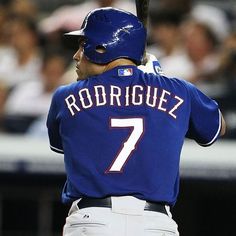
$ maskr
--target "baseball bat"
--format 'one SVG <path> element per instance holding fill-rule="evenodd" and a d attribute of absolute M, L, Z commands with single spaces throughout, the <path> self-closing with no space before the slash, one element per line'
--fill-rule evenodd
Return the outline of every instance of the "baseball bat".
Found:
<path fill-rule="evenodd" d="M 139 18 L 139 19 L 143 24 L 146 29 L 147 29 L 148 19 L 148 12 L 149 4 L 149 0 L 135 0 L 136 6 L 137 17 Z M 145 64 L 147 61 L 146 53 L 146 49 L 145 49 L 143 57 L 143 61 L 142 64 Z"/>

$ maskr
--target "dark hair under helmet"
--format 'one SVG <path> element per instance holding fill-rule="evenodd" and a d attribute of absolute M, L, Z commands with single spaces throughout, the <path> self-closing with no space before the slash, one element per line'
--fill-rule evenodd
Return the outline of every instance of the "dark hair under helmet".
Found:
<path fill-rule="evenodd" d="M 136 16 L 128 12 L 118 9 L 110 7 L 104 8 L 99 8 L 92 11 L 85 17 L 84 21 L 80 30 L 69 32 L 64 35 L 69 39 L 76 39 L 77 43 L 81 37 L 85 39 L 84 49 L 84 53 L 88 60 L 94 63 L 99 64 L 106 64 L 116 59 L 121 58 L 129 58 L 137 64 L 141 64 L 142 59 L 145 47 L 146 37 L 146 30 L 143 25 Z M 99 52 L 98 49 L 103 49 L 103 52 Z"/>

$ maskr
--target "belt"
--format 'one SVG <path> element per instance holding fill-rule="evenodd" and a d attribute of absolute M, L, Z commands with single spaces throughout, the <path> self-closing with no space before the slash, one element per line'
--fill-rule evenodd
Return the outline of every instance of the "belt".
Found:
<path fill-rule="evenodd" d="M 100 198 L 92 198 L 84 197 L 86 198 L 82 198 L 77 204 L 77 205 L 79 208 L 79 209 L 91 207 L 101 207 L 110 208 L 112 207 L 111 198 L 112 197 Z M 144 209 L 144 210 L 148 211 L 152 211 L 162 213 L 168 215 L 166 208 L 164 203 L 146 201 L 146 203 Z"/>

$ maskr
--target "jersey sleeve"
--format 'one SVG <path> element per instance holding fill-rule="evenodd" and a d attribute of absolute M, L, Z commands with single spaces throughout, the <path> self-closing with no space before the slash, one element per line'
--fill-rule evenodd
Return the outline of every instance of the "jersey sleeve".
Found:
<path fill-rule="evenodd" d="M 186 137 L 193 139 L 201 146 L 208 146 L 212 144 L 216 141 L 219 136 L 221 128 L 221 113 L 218 107 L 217 102 L 213 100 L 204 94 L 193 85 L 189 83 L 187 83 L 188 88 L 190 96 L 190 104 L 191 108 L 190 113 L 189 127 L 187 132 Z"/>
<path fill-rule="evenodd" d="M 55 152 L 63 154 L 64 153 L 62 143 L 60 134 L 59 129 L 59 120 L 58 115 L 59 111 L 57 101 L 58 101 L 59 91 L 58 89 L 54 94 L 51 103 L 50 108 L 48 113 L 47 122 L 48 133 L 50 146 L 51 150 L 55 151 Z"/>

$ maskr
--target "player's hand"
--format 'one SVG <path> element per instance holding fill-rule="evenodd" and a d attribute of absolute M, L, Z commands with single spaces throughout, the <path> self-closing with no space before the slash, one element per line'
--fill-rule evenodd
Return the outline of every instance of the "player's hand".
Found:
<path fill-rule="evenodd" d="M 137 67 L 144 72 L 149 73 L 153 73 L 159 75 L 164 75 L 164 74 L 161 67 L 159 62 L 155 56 L 149 53 L 146 54 L 147 62 L 145 65 L 141 65 Z"/>

